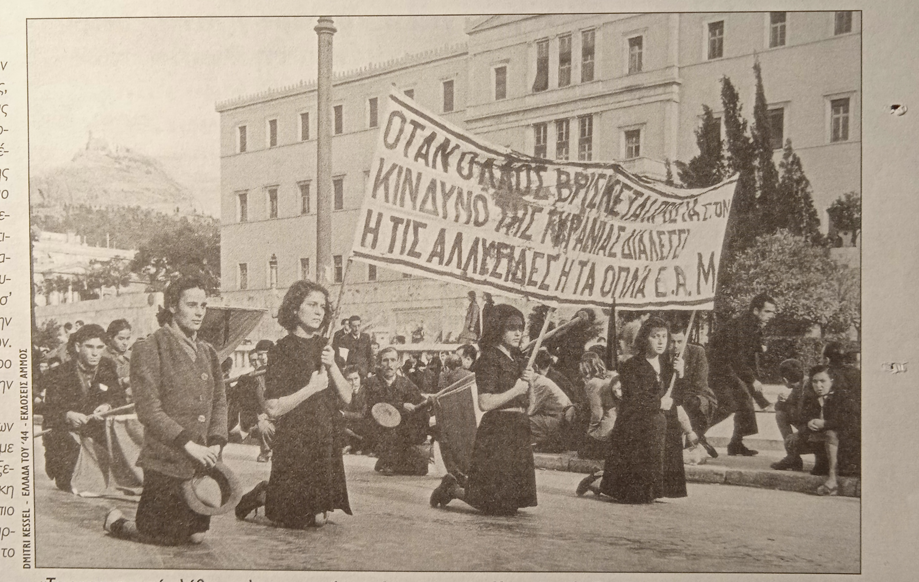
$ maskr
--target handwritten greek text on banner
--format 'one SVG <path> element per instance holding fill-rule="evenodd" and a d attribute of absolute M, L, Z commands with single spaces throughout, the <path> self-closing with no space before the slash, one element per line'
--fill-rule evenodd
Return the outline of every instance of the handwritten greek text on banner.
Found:
<path fill-rule="evenodd" d="M 397 270 L 506 295 L 516 295 L 555 304 L 608 306 L 615 300 L 619 307 L 662 309 L 712 309 L 722 245 L 735 186 L 736 178 L 705 190 L 676 189 L 630 173 L 614 163 L 542 160 L 495 146 L 425 111 L 398 93 L 388 96 L 388 112 L 382 123 L 352 249 L 356 259 Z"/>

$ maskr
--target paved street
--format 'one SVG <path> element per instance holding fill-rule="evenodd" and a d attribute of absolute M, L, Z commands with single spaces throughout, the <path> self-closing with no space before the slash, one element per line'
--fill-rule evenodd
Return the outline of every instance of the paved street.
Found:
<path fill-rule="evenodd" d="M 454 500 L 446 510 L 430 509 L 427 498 L 438 482 L 438 477 L 385 477 L 372 471 L 374 458 L 345 456 L 353 516 L 335 512 L 327 526 L 319 530 L 291 531 L 273 527 L 262 517 L 240 524 L 232 514 L 214 518 L 207 542 L 196 548 L 171 548 L 114 540 L 103 533 L 101 524 L 108 507 L 116 505 L 133 515 L 136 504 L 123 500 L 83 499 L 57 491 L 41 470 L 36 473 L 37 537 L 36 566 L 45 567 L 340 570 L 619 571 L 838 572 L 855 573 L 860 570 L 860 499 L 822 498 L 803 494 L 721 485 L 689 484 L 689 498 L 643 506 L 626 506 L 575 496 L 573 491 L 582 474 L 538 470 L 539 507 L 521 511 L 516 518 L 485 517 Z M 255 463 L 256 447 L 229 446 L 225 458 L 247 487 L 268 476 L 268 465 Z M 40 455 L 35 466 L 43 467 Z"/>

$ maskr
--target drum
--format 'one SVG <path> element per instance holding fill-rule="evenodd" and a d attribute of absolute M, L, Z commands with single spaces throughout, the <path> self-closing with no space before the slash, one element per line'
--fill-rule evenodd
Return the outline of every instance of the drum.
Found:
<path fill-rule="evenodd" d="M 388 403 L 381 402 L 374 405 L 371 409 L 371 414 L 375 421 L 381 426 L 385 428 L 396 428 L 401 422 L 401 415 L 397 409 Z"/>

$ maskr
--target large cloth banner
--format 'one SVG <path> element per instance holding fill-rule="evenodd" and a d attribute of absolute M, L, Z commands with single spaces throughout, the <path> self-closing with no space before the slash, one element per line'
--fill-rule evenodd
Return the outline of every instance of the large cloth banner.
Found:
<path fill-rule="evenodd" d="M 505 295 L 522 296 L 548 303 L 606 307 L 615 301 L 618 307 L 641 309 L 712 309 L 723 241 L 737 178 L 707 189 L 679 189 L 627 172 L 617 163 L 558 161 L 539 159 L 490 144 L 420 108 L 399 93 L 388 96 L 388 113 L 384 116 L 352 248 L 353 258 L 392 269 Z"/>

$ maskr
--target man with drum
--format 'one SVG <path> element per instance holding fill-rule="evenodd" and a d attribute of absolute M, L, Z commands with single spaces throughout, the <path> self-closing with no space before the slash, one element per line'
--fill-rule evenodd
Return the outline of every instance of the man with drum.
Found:
<path fill-rule="evenodd" d="M 385 474 L 426 475 L 428 470 L 428 457 L 417 445 L 423 444 L 427 438 L 430 412 L 426 406 L 422 407 L 426 400 L 417 387 L 407 378 L 397 375 L 399 357 L 396 348 L 388 347 L 380 351 L 380 373 L 368 381 L 366 389 L 366 400 L 367 406 L 376 422 L 375 431 L 379 457 L 375 469 Z"/>

